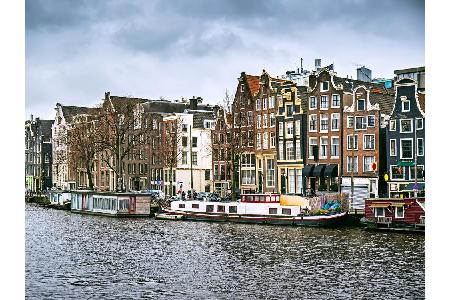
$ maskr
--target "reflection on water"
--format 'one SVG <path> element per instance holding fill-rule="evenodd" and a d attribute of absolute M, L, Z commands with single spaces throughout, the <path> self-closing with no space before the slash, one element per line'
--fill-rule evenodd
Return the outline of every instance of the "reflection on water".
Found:
<path fill-rule="evenodd" d="M 26 296 L 30 298 L 128 299 L 135 298 L 180 299 L 261 299 L 287 298 L 308 299 L 366 299 L 373 296 L 379 299 L 419 299 L 424 297 L 424 237 L 419 235 L 366 232 L 360 229 L 327 229 L 217 223 L 160 221 L 152 219 L 120 219 L 80 215 L 26 205 Z"/>

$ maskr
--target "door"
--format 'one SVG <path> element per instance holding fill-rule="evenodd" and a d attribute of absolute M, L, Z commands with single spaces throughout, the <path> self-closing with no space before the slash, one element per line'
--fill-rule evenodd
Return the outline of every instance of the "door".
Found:
<path fill-rule="evenodd" d="M 260 170 L 258 173 L 258 189 L 259 193 L 263 193 L 263 178 L 262 173 Z"/>
<path fill-rule="evenodd" d="M 286 194 L 286 177 L 285 175 L 281 175 L 281 194 Z"/>

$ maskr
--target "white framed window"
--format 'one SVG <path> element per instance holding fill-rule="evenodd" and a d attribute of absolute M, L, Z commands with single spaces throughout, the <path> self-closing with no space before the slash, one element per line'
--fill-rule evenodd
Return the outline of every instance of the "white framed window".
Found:
<path fill-rule="evenodd" d="M 409 112 L 410 110 L 410 100 L 402 100 L 402 112 Z"/>
<path fill-rule="evenodd" d="M 331 130 L 334 131 L 338 131 L 340 126 L 340 114 L 338 113 L 332 113 L 331 116 Z"/>
<path fill-rule="evenodd" d="M 290 194 L 294 194 L 295 192 L 295 169 L 289 169 L 288 172 L 289 181 L 288 184 L 289 188 L 289 192 Z M 284 212 L 285 209 L 283 207 L 282 212 L 283 210 L 283 214 L 289 214 L 291 213 L 289 209 L 289 213 L 287 213 L 287 210 Z"/>
<path fill-rule="evenodd" d="M 371 172 L 372 170 L 372 163 L 376 162 L 375 161 L 375 157 L 373 156 L 365 156 L 363 157 L 364 161 L 363 171 L 366 172 Z"/>
<path fill-rule="evenodd" d="M 423 123 L 423 118 L 416 118 L 416 130 L 422 130 L 424 128 Z"/>
<path fill-rule="evenodd" d="M 319 98 L 321 98 L 320 104 L 320 108 L 321 110 L 325 109 L 324 110 L 328 109 L 328 96 L 324 95 L 323 95 Z"/>
<path fill-rule="evenodd" d="M 320 158 L 327 158 L 328 140 L 328 138 L 326 137 L 321 137 L 320 140 Z"/>
<path fill-rule="evenodd" d="M 375 127 L 375 117 L 374 115 L 371 115 L 367 116 L 367 127 Z"/>
<path fill-rule="evenodd" d="M 276 120 L 275 118 L 275 114 L 273 113 L 271 113 L 270 116 L 270 127 L 275 127 Z"/>
<path fill-rule="evenodd" d="M 292 136 L 293 135 L 294 127 L 293 129 L 294 123 L 292 121 L 291 122 L 287 122 L 286 125 L 287 129 L 287 133 L 286 135 L 288 136 Z"/>
<path fill-rule="evenodd" d="M 297 184 L 296 191 L 297 189 L 297 194 L 303 193 L 302 192 L 302 170 L 300 169 L 296 169 Z"/>
<path fill-rule="evenodd" d="M 389 123 L 389 130 L 392 131 L 396 131 L 396 120 L 390 120 Z"/>
<path fill-rule="evenodd" d="M 357 111 L 365 111 L 366 102 L 365 99 L 358 99 L 357 102 Z"/>
<path fill-rule="evenodd" d="M 350 172 L 358 172 L 358 156 L 347 156 L 347 171 Z"/>
<path fill-rule="evenodd" d="M 412 159 L 413 157 L 413 139 L 411 138 L 407 138 L 409 139 L 400 139 L 400 158 L 403 159 Z"/>
<path fill-rule="evenodd" d="M 320 131 L 323 132 L 329 131 L 328 130 L 328 114 L 321 114 L 320 117 Z"/>
<path fill-rule="evenodd" d="M 256 110 L 261 110 L 261 99 L 256 99 Z"/>
<path fill-rule="evenodd" d="M 313 114 L 309 116 L 309 131 L 312 132 L 316 132 L 317 130 L 317 115 L 315 114 Z"/>
<path fill-rule="evenodd" d="M 355 117 L 355 129 L 358 130 L 363 130 L 367 128 L 367 118 L 363 116 Z"/>
<path fill-rule="evenodd" d="M 332 96 L 332 102 L 331 107 L 336 108 L 340 107 L 340 95 L 334 94 Z"/>
<path fill-rule="evenodd" d="M 400 133 L 412 133 L 413 131 L 413 126 L 412 128 L 413 122 L 413 120 L 411 119 L 401 119 L 400 122 Z"/>
<path fill-rule="evenodd" d="M 423 138 L 417 138 L 417 147 L 416 152 L 417 150 L 417 156 L 424 156 L 424 142 Z"/>
<path fill-rule="evenodd" d="M 424 166 L 422 165 L 417 165 L 417 179 L 419 180 L 423 180 L 424 178 Z M 416 167 L 412 166 L 414 167 L 410 167 L 410 180 L 414 180 L 415 178 L 415 173 Z"/>
<path fill-rule="evenodd" d="M 266 110 L 267 108 L 267 102 L 268 102 L 266 97 L 264 97 L 263 100 L 263 110 Z"/>
<path fill-rule="evenodd" d="M 404 218 L 404 207 L 402 206 L 400 207 L 395 207 L 395 218 Z"/>
<path fill-rule="evenodd" d="M 348 116 L 347 119 L 347 128 L 354 128 L 354 120 L 353 116 Z"/>
<path fill-rule="evenodd" d="M 261 115 L 258 115 L 257 118 L 257 127 L 258 129 L 261 128 Z"/>
<path fill-rule="evenodd" d="M 275 96 L 270 96 L 269 103 L 269 108 L 274 108 L 275 106 Z"/>
<path fill-rule="evenodd" d="M 261 133 L 258 133 L 257 136 L 257 142 L 256 140 L 257 145 L 257 149 L 261 149 Z"/>
<path fill-rule="evenodd" d="M 271 148 L 275 148 L 276 137 L 275 133 L 271 132 L 270 135 L 270 146 Z"/>
<path fill-rule="evenodd" d="M 317 100 L 315 96 L 311 96 L 309 99 L 309 109 L 316 109 L 317 107 Z"/>
<path fill-rule="evenodd" d="M 334 157 L 338 157 L 339 155 L 339 137 L 331 137 L 331 145 L 330 154 L 332 158 Z"/>
<path fill-rule="evenodd" d="M 272 187 L 275 186 L 275 178 L 274 159 L 267 159 L 266 166 L 267 164 L 267 179 L 266 183 L 268 187 Z"/>
<path fill-rule="evenodd" d="M 347 150 L 357 150 L 358 148 L 358 136 L 356 135 L 347 135 Z"/>
<path fill-rule="evenodd" d="M 329 89 L 329 81 L 322 81 L 324 82 L 320 82 L 320 90 L 321 92 L 328 91 Z"/>
<path fill-rule="evenodd" d="M 313 158 L 314 156 L 313 150 L 314 146 L 317 146 L 317 139 L 316 137 L 313 137 L 309 138 L 309 158 Z"/>
<path fill-rule="evenodd" d="M 286 144 L 286 148 L 287 160 L 295 160 L 294 146 L 292 141 L 287 141 Z"/>
<path fill-rule="evenodd" d="M 283 136 L 284 135 L 284 131 L 283 124 L 284 124 L 283 122 L 279 122 L 279 136 Z"/>
<path fill-rule="evenodd" d="M 299 160 L 301 159 L 301 151 L 300 140 L 297 139 L 296 142 L 295 146 L 296 154 L 296 159 Z"/>
<path fill-rule="evenodd" d="M 286 116 L 288 117 L 292 117 L 293 111 L 293 105 L 292 105 L 288 104 L 290 105 L 286 105 Z"/>
<path fill-rule="evenodd" d="M 405 177 L 405 173 L 403 167 L 398 166 L 394 165 L 391 165 L 390 170 L 391 175 L 390 178 L 394 180 L 400 179 L 404 179 Z"/>
<path fill-rule="evenodd" d="M 295 123 L 295 132 L 296 136 L 300 136 L 301 130 L 301 125 L 300 120 L 296 120 Z"/>
<path fill-rule="evenodd" d="M 279 158 L 280 160 L 284 160 L 284 152 L 283 141 L 279 141 Z"/>
<path fill-rule="evenodd" d="M 374 208 L 374 213 L 375 217 L 384 217 L 385 215 L 385 208 L 381 207 L 378 207 Z"/>
<path fill-rule="evenodd" d="M 397 154 L 397 146 L 396 139 L 390 139 L 390 156 L 396 156 Z"/>
<path fill-rule="evenodd" d="M 371 135 L 363 135 L 363 141 L 364 141 L 363 145 L 363 149 L 366 150 L 374 150 L 375 148 L 375 135 L 373 134 L 369 134 Z"/>
<path fill-rule="evenodd" d="M 268 118 L 267 114 L 264 114 L 263 117 L 263 127 L 266 128 L 268 127 Z"/>
<path fill-rule="evenodd" d="M 268 132 L 264 132 L 263 135 L 263 149 L 268 149 L 269 142 L 268 139 Z"/>

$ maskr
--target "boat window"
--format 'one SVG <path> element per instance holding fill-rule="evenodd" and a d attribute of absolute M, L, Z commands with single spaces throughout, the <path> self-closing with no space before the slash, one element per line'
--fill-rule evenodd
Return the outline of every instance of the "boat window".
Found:
<path fill-rule="evenodd" d="M 225 212 L 225 206 L 221 205 L 218 205 L 217 208 L 217 212 Z"/>
<path fill-rule="evenodd" d="M 198 209 L 199 208 L 199 204 L 192 204 L 192 208 L 194 209 Z"/>
<path fill-rule="evenodd" d="M 185 204 L 183 203 L 182 205 L 180 202 L 179 207 L 180 208 L 185 208 Z"/>
<path fill-rule="evenodd" d="M 229 213 L 237 213 L 237 206 L 229 206 Z"/>
<path fill-rule="evenodd" d="M 277 214 L 277 208 L 269 208 L 269 214 Z"/>
<path fill-rule="evenodd" d="M 377 207 L 376 209 L 375 207 L 375 217 L 384 217 L 384 208 Z"/>
<path fill-rule="evenodd" d="M 291 209 L 286 208 L 282 208 L 282 214 L 285 215 L 291 215 Z"/>
<path fill-rule="evenodd" d="M 213 212 L 214 210 L 214 205 L 207 205 L 206 208 L 206 212 Z"/>
<path fill-rule="evenodd" d="M 401 207 L 397 207 L 395 208 L 396 218 L 404 218 L 404 208 L 403 206 Z"/>

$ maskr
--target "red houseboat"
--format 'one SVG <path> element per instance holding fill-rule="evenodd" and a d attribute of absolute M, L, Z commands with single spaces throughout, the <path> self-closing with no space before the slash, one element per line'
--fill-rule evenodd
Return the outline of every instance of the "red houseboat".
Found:
<path fill-rule="evenodd" d="M 375 199 L 366 199 L 365 204 L 365 218 L 361 221 L 367 225 L 366 229 L 373 229 L 399 231 L 404 231 L 425 232 L 425 198 L 407 198 L 403 199 L 399 198 L 377 198 Z"/>

